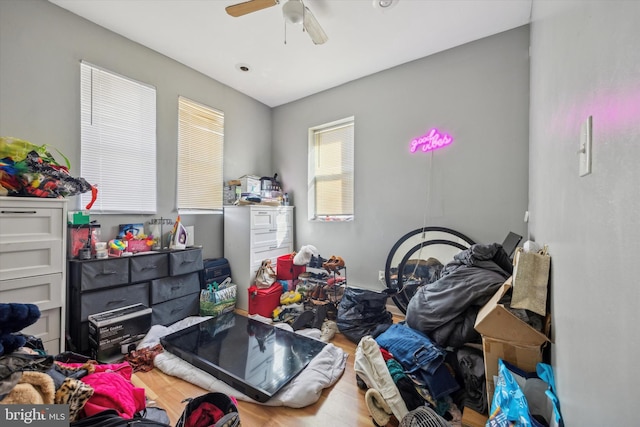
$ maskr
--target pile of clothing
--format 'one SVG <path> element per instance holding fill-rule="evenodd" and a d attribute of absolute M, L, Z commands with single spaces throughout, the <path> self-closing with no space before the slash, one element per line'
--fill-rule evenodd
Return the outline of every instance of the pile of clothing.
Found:
<path fill-rule="evenodd" d="M 23 196 L 49 198 L 61 198 L 73 196 L 92 191 L 92 202 L 86 207 L 89 209 L 97 197 L 97 188 L 88 183 L 84 178 L 71 176 L 69 172 L 69 160 L 60 153 L 66 162 L 66 166 L 59 164 L 48 150 L 46 145 L 38 146 L 27 141 L 10 137 L 0 137 L 0 195 L 7 196 Z"/>
<path fill-rule="evenodd" d="M 419 288 L 407 305 L 406 322 L 380 325 L 360 340 L 356 352 L 355 369 L 361 388 L 366 389 L 367 406 L 377 425 L 386 425 L 391 414 L 401 421 L 415 411 L 447 425 L 460 425 L 461 411 L 465 406 L 483 414 L 487 412 L 484 366 L 480 335 L 474 328 L 477 313 L 512 274 L 512 261 L 499 243 L 473 245 L 457 254 L 454 259 L 439 270 L 434 280 Z"/>
<path fill-rule="evenodd" d="M 467 342 L 480 342 L 481 338 L 474 326 L 479 309 L 486 304 L 499 288 L 513 273 L 513 266 L 511 260 L 499 243 L 491 244 L 476 244 L 454 256 L 453 260 L 444 266 L 437 280 L 419 288 L 409 302 L 406 312 L 406 321 L 409 326 L 427 335 L 442 347 L 460 348 Z"/>
<path fill-rule="evenodd" d="M 115 410 L 121 417 L 131 419 L 146 407 L 145 389 L 133 386 L 131 382 L 133 371 L 131 365 L 126 362 L 114 364 L 100 364 L 83 356 L 72 353 L 62 353 L 55 356 L 46 354 L 40 340 L 39 345 L 25 345 L 34 341 L 32 337 L 22 334 L 21 330 L 37 321 L 41 315 L 38 307 L 32 304 L 10 303 L 0 303 L 0 341 L 2 348 L 0 355 L 0 404 L 68 404 L 70 422 L 109 410 Z"/>

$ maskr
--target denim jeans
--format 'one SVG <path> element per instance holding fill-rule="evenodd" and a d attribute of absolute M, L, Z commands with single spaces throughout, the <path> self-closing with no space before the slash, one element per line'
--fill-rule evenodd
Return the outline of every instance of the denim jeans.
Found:
<path fill-rule="evenodd" d="M 379 346 L 388 350 L 403 367 L 406 373 L 413 376 L 428 387 L 433 398 L 438 399 L 459 389 L 459 385 L 443 363 L 446 352 L 431 341 L 426 335 L 403 324 L 394 324 L 375 339 Z"/>

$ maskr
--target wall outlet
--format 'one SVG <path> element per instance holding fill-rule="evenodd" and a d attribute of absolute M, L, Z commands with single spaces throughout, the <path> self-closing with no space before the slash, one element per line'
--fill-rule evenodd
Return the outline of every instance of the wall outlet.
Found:
<path fill-rule="evenodd" d="M 385 279 L 385 272 L 383 271 L 379 271 L 378 280 L 380 281 L 384 281 Z"/>

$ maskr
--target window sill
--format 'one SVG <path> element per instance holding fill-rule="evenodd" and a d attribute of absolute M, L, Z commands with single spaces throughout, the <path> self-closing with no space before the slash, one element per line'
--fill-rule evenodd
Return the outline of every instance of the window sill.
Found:
<path fill-rule="evenodd" d="M 350 215 L 346 216 L 325 216 L 315 217 L 309 218 L 309 221 L 314 222 L 349 222 L 354 220 L 354 216 L 353 215 Z"/>
<path fill-rule="evenodd" d="M 219 215 L 223 214 L 223 210 L 222 209 L 218 210 L 208 210 L 186 209 L 181 209 L 183 210 L 178 210 L 178 214 L 181 215 Z"/>

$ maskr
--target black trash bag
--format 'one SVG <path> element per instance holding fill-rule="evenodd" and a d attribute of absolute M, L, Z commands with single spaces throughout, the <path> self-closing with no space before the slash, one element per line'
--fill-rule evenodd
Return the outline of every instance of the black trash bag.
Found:
<path fill-rule="evenodd" d="M 338 306 L 338 312 L 336 321 L 339 331 L 351 341 L 358 344 L 362 337 L 370 334 L 380 324 L 392 324 L 392 316 L 386 307 L 388 297 L 387 293 L 364 289 L 347 287 Z"/>
<path fill-rule="evenodd" d="M 186 422 L 193 413 L 201 422 L 207 417 L 211 422 L 210 427 L 237 427 L 241 425 L 238 410 L 235 399 L 223 393 L 217 392 L 209 392 L 189 400 L 179 419 L 176 424 L 176 427 L 184 427 L 189 424 Z"/>

